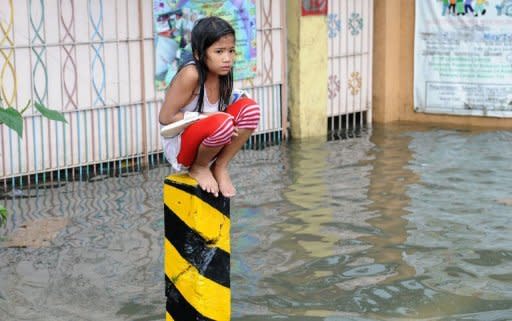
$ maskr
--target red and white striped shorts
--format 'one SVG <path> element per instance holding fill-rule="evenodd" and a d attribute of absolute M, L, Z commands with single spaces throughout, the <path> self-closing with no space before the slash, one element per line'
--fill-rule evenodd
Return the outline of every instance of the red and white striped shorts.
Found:
<path fill-rule="evenodd" d="M 256 102 L 249 98 L 241 98 L 226 108 L 225 112 L 216 113 L 194 123 L 185 129 L 181 136 L 181 142 L 180 151 L 177 157 L 178 162 L 186 167 L 190 167 L 196 156 L 200 144 L 210 147 L 218 147 L 230 144 L 235 127 L 242 129 L 256 129 L 260 119 L 260 107 Z"/>

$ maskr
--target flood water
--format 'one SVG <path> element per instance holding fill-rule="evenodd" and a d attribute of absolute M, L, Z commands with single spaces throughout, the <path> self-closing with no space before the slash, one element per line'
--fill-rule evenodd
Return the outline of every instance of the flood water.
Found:
<path fill-rule="evenodd" d="M 240 152 L 230 168 L 239 195 L 231 201 L 231 260 L 232 320 L 262 321 L 275 320 L 313 321 L 423 320 L 500 321 L 512 319 L 512 132 L 443 129 L 412 126 L 389 126 L 375 129 L 356 138 L 326 142 L 314 140 Z M 163 320 L 165 309 L 163 266 L 163 226 L 162 183 L 170 168 L 161 166 L 144 173 L 136 173 L 89 182 L 70 182 L 45 189 L 16 191 L 17 198 L 3 201 L 11 214 L 7 226 L 0 231 L 0 320 L 107 320 Z M 8 247 L 10 236 L 31 222 L 42 222 L 51 218 L 63 225 L 38 247 Z"/>

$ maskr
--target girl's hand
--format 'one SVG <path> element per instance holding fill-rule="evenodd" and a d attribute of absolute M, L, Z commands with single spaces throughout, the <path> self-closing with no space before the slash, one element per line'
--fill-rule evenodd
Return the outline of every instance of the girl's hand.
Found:
<path fill-rule="evenodd" d="M 238 136 L 239 135 L 239 131 L 238 127 L 234 127 L 233 135 L 232 136 L 233 138 Z"/>

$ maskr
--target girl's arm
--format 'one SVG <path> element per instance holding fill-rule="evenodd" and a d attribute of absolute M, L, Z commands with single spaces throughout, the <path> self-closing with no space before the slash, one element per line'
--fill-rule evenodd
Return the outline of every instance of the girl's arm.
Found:
<path fill-rule="evenodd" d="M 159 121 L 162 125 L 166 125 L 184 119 L 184 113 L 179 111 L 190 102 L 198 86 L 199 76 L 197 71 L 194 65 L 190 65 L 184 67 L 176 76 L 171 83 L 166 93 L 162 107 L 159 114 Z"/>

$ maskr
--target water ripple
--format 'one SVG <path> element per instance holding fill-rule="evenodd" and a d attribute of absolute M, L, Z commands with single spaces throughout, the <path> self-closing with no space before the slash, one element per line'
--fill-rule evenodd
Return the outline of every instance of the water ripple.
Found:
<path fill-rule="evenodd" d="M 256 151 L 242 151 L 233 161 L 231 173 L 239 195 L 231 201 L 232 249 L 231 258 L 232 320 L 257 321 L 280 320 L 332 321 L 409 320 L 435 321 L 470 320 L 499 321 L 512 319 L 512 247 L 510 207 L 504 200 L 511 199 L 512 177 L 510 170 L 512 132 L 503 131 L 462 131 L 402 126 L 387 126 L 350 140 L 293 142 Z M 68 223 L 45 248 L 0 248 L 0 314 L 3 320 L 163 320 L 165 303 L 162 264 L 163 225 L 162 182 L 170 167 L 162 166 L 143 174 L 136 173 L 122 177 L 106 177 L 90 182 L 68 182 L 4 197 L 6 206 L 12 214 L 0 236 L 6 238 L 26 221 L 65 217 Z"/>

